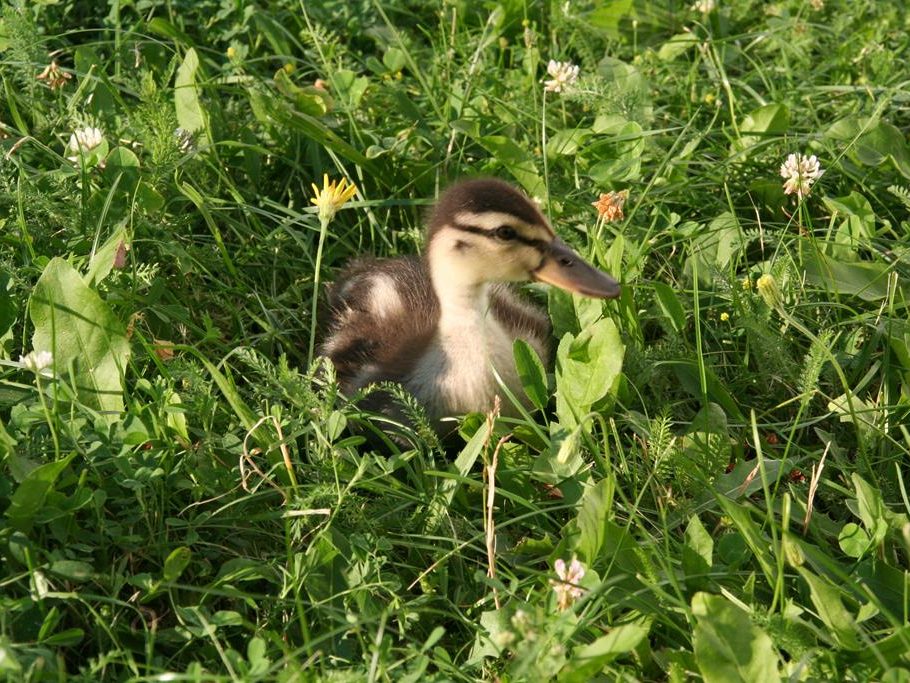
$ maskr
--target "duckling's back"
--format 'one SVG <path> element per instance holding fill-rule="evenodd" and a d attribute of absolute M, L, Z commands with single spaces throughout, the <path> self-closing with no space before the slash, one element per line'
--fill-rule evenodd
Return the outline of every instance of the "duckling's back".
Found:
<path fill-rule="evenodd" d="M 425 262 L 418 257 L 401 257 L 392 259 L 358 259 L 348 266 L 329 289 L 330 324 L 320 352 L 332 360 L 343 391 L 349 392 L 373 382 L 386 380 L 403 381 L 432 340 L 439 319 L 440 311 Z"/>

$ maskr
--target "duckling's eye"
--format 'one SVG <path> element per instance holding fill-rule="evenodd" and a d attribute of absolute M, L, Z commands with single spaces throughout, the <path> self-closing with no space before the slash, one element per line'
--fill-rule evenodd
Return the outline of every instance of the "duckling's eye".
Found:
<path fill-rule="evenodd" d="M 507 225 L 503 225 L 495 229 L 494 233 L 497 238 L 503 240 L 514 240 L 517 236 L 517 231 L 512 227 Z"/>

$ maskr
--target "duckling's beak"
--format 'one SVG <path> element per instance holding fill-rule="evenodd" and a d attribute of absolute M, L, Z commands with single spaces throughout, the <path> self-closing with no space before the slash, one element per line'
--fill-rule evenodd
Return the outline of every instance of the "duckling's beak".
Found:
<path fill-rule="evenodd" d="M 557 238 L 548 246 L 541 265 L 531 273 L 535 280 L 554 285 L 568 291 L 595 298 L 617 298 L 620 294 L 620 284 L 609 275 L 593 267 L 585 261 L 563 241 Z"/>

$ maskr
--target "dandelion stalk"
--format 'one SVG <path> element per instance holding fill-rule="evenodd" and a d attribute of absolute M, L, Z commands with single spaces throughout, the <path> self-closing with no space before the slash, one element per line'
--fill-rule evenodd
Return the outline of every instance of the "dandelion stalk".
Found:
<path fill-rule="evenodd" d="M 317 207 L 320 224 L 320 230 L 314 269 L 314 287 L 311 310 L 310 332 L 308 348 L 308 366 L 312 364 L 314 358 L 317 308 L 321 276 L 322 259 L 325 241 L 329 226 L 338 210 L 357 192 L 357 188 L 346 179 L 330 182 L 327 174 L 323 175 L 323 186 L 321 190 L 314 182 L 312 186 L 315 196 L 311 201 Z"/>

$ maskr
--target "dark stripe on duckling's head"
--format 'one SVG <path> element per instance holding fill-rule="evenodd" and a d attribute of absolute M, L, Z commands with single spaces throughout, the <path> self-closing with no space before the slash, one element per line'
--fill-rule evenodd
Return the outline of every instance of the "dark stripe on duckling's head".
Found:
<path fill-rule="evenodd" d="M 546 219 L 534 203 L 525 194 L 506 182 L 491 178 L 480 178 L 461 181 L 451 186 L 441 194 L 429 220 L 428 236 L 431 240 L 436 232 L 446 226 L 453 226 L 457 214 L 488 214 L 495 213 L 506 214 L 513 217 L 522 223 L 542 227 L 548 233 L 555 236 Z"/>
<path fill-rule="evenodd" d="M 493 229 L 489 229 L 459 222 L 454 222 L 447 224 L 452 228 L 462 231 L 483 236 L 492 239 L 504 242 L 513 242 L 518 243 L 538 249 L 543 254 L 549 244 L 541 239 L 526 237 L 517 228 L 507 225 L 503 225 Z M 456 244 L 456 248 L 459 248 L 459 244 L 465 244 L 460 240 Z"/>

